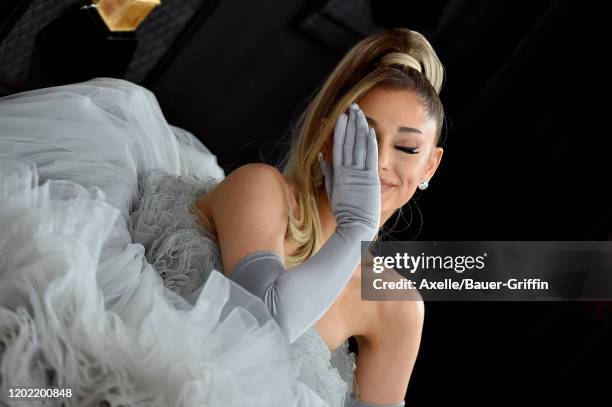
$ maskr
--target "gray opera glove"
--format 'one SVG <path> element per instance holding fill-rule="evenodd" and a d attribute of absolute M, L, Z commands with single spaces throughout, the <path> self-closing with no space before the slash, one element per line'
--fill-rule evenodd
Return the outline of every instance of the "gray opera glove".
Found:
<path fill-rule="evenodd" d="M 230 278 L 263 300 L 272 315 L 292 343 L 322 317 L 347 284 L 361 257 L 361 241 L 370 241 L 375 237 L 379 227 L 381 206 L 380 197 L 380 181 L 378 175 L 378 155 L 375 132 L 369 128 L 364 113 L 355 105 L 351 105 L 349 115 L 342 113 L 336 125 L 334 133 L 333 160 L 333 180 L 328 163 L 321 159 L 321 164 L 326 180 L 326 186 L 331 208 L 337 219 L 337 228 L 321 249 L 306 261 L 286 272 L 284 260 L 279 254 L 271 251 L 257 251 L 242 257 L 230 274 Z"/>
<path fill-rule="evenodd" d="M 343 224 L 359 224 L 371 229 L 374 238 L 379 227 L 381 206 L 380 197 L 380 182 L 378 174 L 378 155 L 375 130 L 369 128 L 364 114 L 356 104 L 352 104 L 349 110 L 349 115 L 342 113 L 337 121 L 334 133 L 333 156 L 333 167 L 320 155 L 320 163 L 325 179 L 325 184 L 331 208 L 337 219 L 338 228 Z"/>

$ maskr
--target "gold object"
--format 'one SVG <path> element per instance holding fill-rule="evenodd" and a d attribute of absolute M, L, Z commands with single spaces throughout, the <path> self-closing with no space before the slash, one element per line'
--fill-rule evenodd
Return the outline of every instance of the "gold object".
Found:
<path fill-rule="evenodd" d="M 152 10 L 160 4 L 160 0 L 94 0 L 93 2 L 98 12 L 110 31 L 134 31 L 142 22 Z"/>

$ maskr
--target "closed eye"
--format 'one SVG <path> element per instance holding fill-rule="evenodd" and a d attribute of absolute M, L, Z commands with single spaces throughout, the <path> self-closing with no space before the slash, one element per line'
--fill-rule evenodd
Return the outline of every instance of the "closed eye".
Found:
<path fill-rule="evenodd" d="M 418 153 L 415 148 L 400 146 L 394 146 L 399 150 L 409 154 L 418 154 Z"/>

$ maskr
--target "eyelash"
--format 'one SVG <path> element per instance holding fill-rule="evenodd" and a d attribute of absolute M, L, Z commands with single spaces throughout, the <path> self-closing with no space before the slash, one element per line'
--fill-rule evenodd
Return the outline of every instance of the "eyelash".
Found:
<path fill-rule="evenodd" d="M 398 150 L 402 151 L 408 154 L 418 154 L 418 153 L 415 148 L 400 146 L 395 146 Z"/>
<path fill-rule="evenodd" d="M 395 146 L 397 149 L 407 154 L 418 154 L 419 152 L 415 150 L 418 148 L 414 147 L 396 146 Z"/>

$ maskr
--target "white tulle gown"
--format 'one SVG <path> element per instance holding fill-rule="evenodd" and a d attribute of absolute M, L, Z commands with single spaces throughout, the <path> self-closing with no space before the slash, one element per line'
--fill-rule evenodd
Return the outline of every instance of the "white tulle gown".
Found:
<path fill-rule="evenodd" d="M 351 401 L 356 356 L 348 351 L 348 342 L 332 353 L 313 327 L 291 345 L 264 307 L 263 302 L 224 276 L 216 239 L 200 226 L 191 208 L 196 200 L 225 177 L 214 155 L 190 133 L 167 123 L 152 92 L 131 83 L 115 79 L 96 79 L 83 83 L 30 91 L 0 99 L 0 405 L 223 406 L 349 406 Z M 9 387 L 70 387 L 72 398 L 19 401 L 8 396 Z"/>

